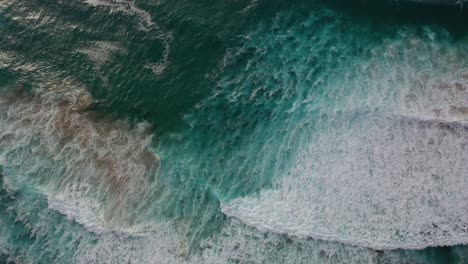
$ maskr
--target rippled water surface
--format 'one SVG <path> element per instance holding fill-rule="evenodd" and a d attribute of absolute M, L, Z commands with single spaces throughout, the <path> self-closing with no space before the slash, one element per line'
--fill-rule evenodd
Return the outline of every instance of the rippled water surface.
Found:
<path fill-rule="evenodd" d="M 430 1 L 424 4 L 367 1 L 183 0 L 0 0 L 0 263 L 468 263 L 468 185 L 468 23 L 463 2 Z"/>

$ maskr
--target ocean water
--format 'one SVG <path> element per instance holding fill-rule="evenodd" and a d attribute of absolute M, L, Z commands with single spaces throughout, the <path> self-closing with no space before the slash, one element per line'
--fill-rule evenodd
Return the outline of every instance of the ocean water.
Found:
<path fill-rule="evenodd" d="M 464 2 L 440 1 L 397 3 L 390 1 L 325 1 L 235 0 L 230 1 L 180 0 L 0 0 L 0 263 L 416 263 L 468 263 L 468 117 L 468 33 Z"/>

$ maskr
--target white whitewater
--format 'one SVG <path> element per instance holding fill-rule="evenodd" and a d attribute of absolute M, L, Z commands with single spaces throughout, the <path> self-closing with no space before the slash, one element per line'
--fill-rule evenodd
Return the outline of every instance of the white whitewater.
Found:
<path fill-rule="evenodd" d="M 264 232 L 284 234 L 294 237 L 321 239 L 377 249 L 420 249 L 432 246 L 445 246 L 468 243 L 468 102 L 468 76 L 463 61 L 465 51 L 460 50 L 458 55 L 444 53 L 440 48 L 416 39 L 405 42 L 390 42 L 374 53 L 387 56 L 373 58 L 354 72 L 352 81 L 334 85 L 349 86 L 345 95 L 331 94 L 337 101 L 336 105 L 327 109 L 325 104 L 321 110 L 326 119 L 310 120 L 320 133 L 312 136 L 310 145 L 301 150 L 289 174 L 278 181 L 272 189 L 262 191 L 256 195 L 225 201 L 221 208 L 222 212 Z M 431 71 L 419 72 L 423 61 L 440 72 L 454 71 L 443 76 L 431 76 Z M 414 50 L 425 48 L 431 56 L 412 59 Z M 403 54 L 406 60 L 399 60 L 399 54 Z M 397 80 L 399 85 L 397 90 L 394 85 Z"/>

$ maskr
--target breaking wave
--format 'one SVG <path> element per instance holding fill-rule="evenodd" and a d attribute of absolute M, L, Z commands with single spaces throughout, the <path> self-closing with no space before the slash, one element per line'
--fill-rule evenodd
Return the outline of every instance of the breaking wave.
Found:
<path fill-rule="evenodd" d="M 148 123 L 140 123 L 132 127 L 124 121 L 114 120 L 105 120 L 87 110 L 92 103 L 91 96 L 81 87 L 72 86 L 68 83 L 49 83 L 39 92 L 28 93 L 17 87 L 0 97 L 0 106 L 2 114 L 0 116 L 0 148 L 2 152 L 0 159 L 2 164 L 6 164 L 5 170 L 17 176 L 10 180 L 16 183 L 12 186 L 21 186 L 22 182 L 33 184 L 49 196 L 49 207 L 65 214 L 81 223 L 93 215 L 103 227 L 122 229 L 135 225 L 138 220 L 136 216 L 142 200 L 149 190 L 147 186 L 154 182 L 160 159 L 147 147 L 152 137 Z M 92 228 L 96 232 L 102 229 Z"/>
<path fill-rule="evenodd" d="M 466 49 L 460 47 L 448 53 L 443 42 L 434 43 L 434 39 L 441 36 L 444 32 L 427 30 L 423 37 L 405 33 L 378 45 L 346 69 L 337 68 L 322 72 L 322 77 L 330 74 L 333 78 L 323 80 L 328 86 L 324 93 L 312 92 L 301 102 L 308 111 L 302 113 L 298 126 L 306 126 L 310 132 L 294 159 L 294 164 L 285 177 L 278 179 L 273 187 L 258 194 L 225 201 L 221 208 L 222 212 L 264 232 L 272 232 L 302 238 L 312 238 L 334 241 L 381 250 L 398 249 L 418 249 L 434 246 L 446 246 L 468 243 L 468 197 L 466 193 L 468 169 L 468 103 L 468 78 L 466 65 L 463 61 L 468 55 Z M 307 63 L 305 57 L 293 59 L 291 54 L 306 52 L 301 45 L 308 45 L 290 30 L 295 43 L 285 44 L 295 48 L 285 60 L 272 56 L 271 60 L 280 59 L 283 69 L 296 69 Z M 332 50 L 340 50 L 339 46 L 332 45 Z M 273 46 L 281 40 L 265 45 Z M 269 43 L 257 40 L 252 43 Z M 428 56 L 421 56 L 421 49 Z"/>
<path fill-rule="evenodd" d="M 468 50 L 462 37 L 455 39 L 449 31 L 439 26 L 407 23 L 376 25 L 320 1 L 293 3 L 253 0 L 212 3 L 197 2 L 100 0 L 58 1 L 0 1 L 0 31 L 5 34 L 0 46 L 0 262 L 43 263 L 428 263 L 437 255 L 462 259 L 466 248 L 431 248 L 419 251 L 403 250 L 445 245 L 468 244 L 468 198 L 466 194 L 468 165 Z"/>

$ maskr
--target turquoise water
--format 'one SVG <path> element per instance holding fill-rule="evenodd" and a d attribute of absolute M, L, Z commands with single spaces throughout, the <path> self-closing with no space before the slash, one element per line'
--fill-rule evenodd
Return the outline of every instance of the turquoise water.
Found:
<path fill-rule="evenodd" d="M 468 251 L 467 185 L 468 161 L 468 43 L 465 14 L 456 7 L 332 1 L 229 1 L 213 3 L 208 1 L 160 1 L 88 0 L 78 1 L 0 0 L 0 161 L 1 169 L 0 212 L 0 263 L 467 263 Z"/>

